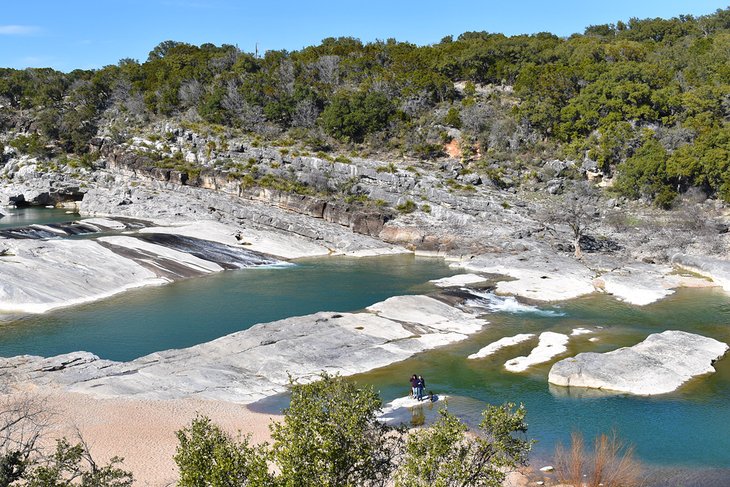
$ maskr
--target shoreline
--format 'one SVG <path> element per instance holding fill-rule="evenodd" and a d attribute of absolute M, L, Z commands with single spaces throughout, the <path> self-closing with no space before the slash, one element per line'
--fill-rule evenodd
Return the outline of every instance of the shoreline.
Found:
<path fill-rule="evenodd" d="M 475 272 L 504 278 L 496 280 L 495 294 L 520 297 L 534 302 L 549 303 L 564 301 L 596 293 L 604 293 L 629 304 L 641 306 L 657 302 L 674 293 L 675 289 L 686 287 L 719 287 L 730 293 L 730 264 L 721 260 L 682 255 L 674 256 L 672 265 L 660 265 L 626 261 L 609 272 L 596 271 L 599 265 L 589 261 L 578 261 L 571 257 L 548 252 L 539 246 L 521 253 L 487 253 L 469 257 L 417 251 L 386 244 L 370 248 L 341 251 L 326 249 L 320 244 L 293 235 L 281 242 L 270 232 L 235 227 L 210 220 L 171 223 L 158 220 L 152 226 L 114 236 L 101 236 L 85 241 L 84 245 L 102 246 L 92 251 L 106 255 L 106 261 L 100 256 L 96 265 L 114 261 L 113 265 L 127 273 L 121 282 L 90 292 L 85 287 L 80 296 L 20 304 L 0 302 L 0 313 L 9 315 L 40 314 L 56 309 L 100 301 L 132 289 L 164 285 L 173 281 L 227 270 L 217 264 L 171 248 L 140 242 L 130 237 L 157 234 L 187 237 L 224 245 L 242 251 L 249 250 L 287 262 L 302 259 L 335 256 L 362 258 L 409 254 L 418 257 L 442 259 L 456 269 L 461 269 L 469 277 Z M 137 257 L 123 253 L 137 251 L 156 253 L 159 261 L 171 261 L 187 270 L 161 272 L 141 265 Z M 15 261 L 24 262 L 30 273 L 38 263 L 32 260 L 37 248 L 44 248 L 36 240 L 17 243 L 18 256 Z M 68 254 L 72 240 L 46 240 L 44 244 Z M 18 291 L 10 282 L 4 291 L 7 297 Z M 20 291 L 27 294 L 29 284 L 19 281 Z M 98 223 L 103 218 L 91 217 L 78 220 Z M 116 220 L 105 220 L 113 224 Z"/>
<path fill-rule="evenodd" d="M 121 468 L 131 471 L 135 477 L 135 485 L 146 486 L 163 486 L 174 485 L 177 480 L 177 468 L 173 459 L 177 443 L 175 432 L 188 425 L 197 414 L 208 416 L 225 431 L 235 437 L 239 432 L 244 435 L 250 434 L 252 442 L 259 443 L 270 440 L 269 424 L 275 420 L 281 420 L 281 415 L 256 412 L 244 405 L 221 401 L 206 401 L 193 399 L 163 400 L 145 400 L 125 398 L 101 399 L 89 395 L 41 387 L 0 397 L 5 398 L 38 398 L 52 413 L 52 423 L 43 436 L 42 446 L 47 449 L 55 448 L 55 440 L 65 436 L 73 445 L 77 442 L 79 432 L 87 443 L 94 460 L 100 464 L 106 463 L 113 455 L 125 458 Z"/>

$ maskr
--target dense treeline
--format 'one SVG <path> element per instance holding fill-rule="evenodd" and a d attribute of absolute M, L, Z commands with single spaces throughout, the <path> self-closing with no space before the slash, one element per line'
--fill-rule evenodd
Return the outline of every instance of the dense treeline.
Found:
<path fill-rule="evenodd" d="M 679 194 L 694 186 L 730 202 L 730 8 L 705 16 L 639 20 L 587 27 L 584 34 L 563 38 L 546 33 L 508 37 L 484 32 L 470 32 L 424 47 L 389 39 L 366 44 L 352 38 L 330 38 L 296 52 L 268 51 L 260 58 L 232 46 L 192 45 L 167 40 L 155 48 L 143 63 L 128 58 L 99 70 L 62 73 L 50 69 L 0 70 L 0 128 L 33 134 L 13 141 L 21 150 L 42 155 L 52 140 L 63 151 L 83 153 L 100 126 L 142 124 L 154 118 L 172 116 L 254 132 L 265 138 L 288 135 L 322 146 L 333 145 L 373 147 L 425 158 L 439 156 L 441 146 L 457 133 L 464 152 L 486 164 L 536 164 L 550 157 L 596 162 L 605 173 L 616 176 L 615 188 L 626 196 L 648 198 L 665 207 Z"/>

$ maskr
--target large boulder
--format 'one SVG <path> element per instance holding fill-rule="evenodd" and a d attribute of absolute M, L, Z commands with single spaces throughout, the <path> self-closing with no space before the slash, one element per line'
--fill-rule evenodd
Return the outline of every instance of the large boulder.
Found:
<path fill-rule="evenodd" d="M 653 395 L 671 392 L 693 377 L 714 372 L 713 364 L 725 354 L 729 348 L 727 344 L 708 337 L 681 331 L 666 331 L 661 333 L 653 334 L 635 346 L 622 348 L 606 353 L 581 353 L 574 357 L 562 360 L 553 365 L 548 376 L 549 383 L 560 386 L 592 388 L 643 395 Z"/>

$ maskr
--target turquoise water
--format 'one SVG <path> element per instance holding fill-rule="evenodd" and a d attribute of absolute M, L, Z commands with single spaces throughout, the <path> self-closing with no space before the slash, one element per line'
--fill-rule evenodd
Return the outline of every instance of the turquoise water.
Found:
<path fill-rule="evenodd" d="M 59 223 L 69 221 L 78 218 L 78 214 L 67 213 L 68 210 L 60 209 L 50 209 L 29 207 L 27 208 L 19 208 L 15 209 L 5 208 L 0 208 L 5 215 L 0 221 L 0 228 L 14 227 L 35 224 Z"/>
<path fill-rule="evenodd" d="M 607 296 L 590 296 L 561 304 L 552 317 L 533 313 L 490 313 L 487 317 L 491 323 L 489 329 L 464 342 L 420 355 L 409 360 L 356 377 L 360 382 L 371 384 L 380 391 L 385 401 L 405 395 L 410 374 L 423 374 L 430 390 L 454 397 L 448 407 L 476 425 L 485 403 L 522 402 L 527 407 L 530 436 L 537 439 L 534 457 L 549 460 L 558 441 L 568 445 L 571 431 L 581 431 L 588 440 L 600 433 L 616 429 L 621 437 L 633 443 L 640 458 L 649 464 L 697 467 L 730 467 L 730 355 L 716 364 L 717 373 L 693 380 L 674 393 L 651 397 L 591 394 L 585 390 L 571 390 L 547 385 L 547 376 L 551 363 L 534 367 L 521 374 L 508 373 L 503 367 L 504 362 L 517 356 L 529 354 L 536 340 L 505 349 L 485 359 L 467 360 L 466 356 L 499 338 L 525 332 L 557 331 L 569 334 L 574 327 L 595 328 L 594 334 L 571 337 L 567 356 L 583 351 L 605 351 L 638 343 L 650 333 L 676 329 L 698 333 L 730 343 L 730 297 L 717 290 L 684 289 L 663 301 L 643 308 L 620 303 Z M 589 342 L 590 337 L 599 337 L 599 342 Z"/>
<path fill-rule="evenodd" d="M 426 293 L 435 289 L 426 281 L 455 273 L 441 259 L 417 258 L 411 255 L 373 258 L 352 258 L 336 257 L 296 261 L 297 265 L 271 268 L 254 268 L 225 272 L 210 276 L 177 282 L 163 286 L 138 289 L 95 303 L 56 310 L 42 315 L 32 315 L 6 322 L 0 321 L 0 357 L 27 354 L 47 356 L 79 350 L 89 351 L 107 359 L 128 360 L 156 351 L 186 347 L 208 341 L 230 333 L 248 328 L 253 324 L 321 311 L 355 311 L 394 295 Z"/>
<path fill-rule="evenodd" d="M 730 343 L 730 296 L 714 289 L 684 289 L 662 301 L 642 308 L 625 304 L 601 294 L 518 313 L 503 311 L 485 313 L 490 327 L 466 341 L 418 355 L 410 359 L 357 377 L 358 382 L 372 384 L 387 401 L 407 394 L 409 376 L 416 372 L 427 377 L 427 389 L 450 396 L 448 407 L 475 426 L 485 403 L 523 402 L 528 409 L 529 435 L 537 440 L 532 463 L 550 462 L 556 442 L 568 443 L 571 432 L 580 430 L 589 441 L 594 435 L 616 429 L 620 436 L 635 445 L 638 457 L 655 469 L 687 468 L 694 472 L 712 469 L 712 474 L 688 485 L 725 485 L 721 479 L 730 478 L 730 355 L 716 364 L 717 373 L 693 380 L 673 393 L 659 396 L 599 395 L 548 386 L 547 376 L 551 363 L 534 367 L 519 375 L 504 371 L 504 361 L 528 353 L 537 341 L 528 341 L 484 359 L 468 361 L 465 357 L 499 338 L 525 332 L 554 331 L 568 333 L 577 326 L 594 330 L 593 334 L 572 337 L 566 356 L 585 351 L 603 352 L 638 343 L 650 333 L 673 329 L 698 333 Z M 393 295 L 434 291 L 427 280 L 455 273 L 441 260 L 404 256 L 360 259 L 338 258 L 304 260 L 291 267 L 247 269 L 178 282 L 163 287 L 139 289 L 99 302 L 0 323 L 0 357 L 22 354 L 52 355 L 86 349 L 108 359 L 127 360 L 158 350 L 190 346 L 267 321 L 324 310 L 354 311 Z M 26 222 L 56 222 L 70 219 L 62 210 L 28 210 Z M 282 400 L 276 397 L 270 404 L 280 408 Z"/>

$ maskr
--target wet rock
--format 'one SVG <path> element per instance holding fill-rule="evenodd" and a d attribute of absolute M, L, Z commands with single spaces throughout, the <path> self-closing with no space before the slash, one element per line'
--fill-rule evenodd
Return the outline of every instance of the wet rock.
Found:
<path fill-rule="evenodd" d="M 651 335 L 642 342 L 632 347 L 626 347 L 606 353 L 580 353 L 574 357 L 562 360 L 553 365 L 548 376 L 549 383 L 560 386 L 592 388 L 642 395 L 664 394 L 675 390 L 685 382 L 696 376 L 715 372 L 713 365 L 715 361 L 723 357 L 728 349 L 728 345 L 708 337 L 681 331 L 667 331 Z"/>

